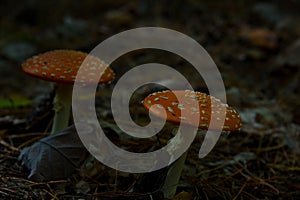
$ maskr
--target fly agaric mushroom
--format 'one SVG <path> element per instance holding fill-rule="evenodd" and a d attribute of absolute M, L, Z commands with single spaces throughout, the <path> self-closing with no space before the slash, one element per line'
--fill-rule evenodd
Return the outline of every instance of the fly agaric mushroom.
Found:
<path fill-rule="evenodd" d="M 181 90 L 173 91 L 167 90 L 165 91 L 153 93 L 144 99 L 143 104 L 146 109 L 157 117 L 164 118 L 168 121 L 177 124 L 181 124 L 196 127 L 199 129 L 204 130 L 220 130 L 224 131 L 228 133 L 232 131 L 239 131 L 242 124 L 240 116 L 234 109 L 223 103 L 218 99 L 204 93 L 185 90 Z M 175 194 L 177 186 L 187 153 L 186 152 L 170 166 L 165 182 L 162 189 L 166 198 L 172 198 Z M 225 121 L 221 127 L 217 127 L 214 123 L 210 124 L 211 120 L 219 121 L 223 120 L 221 116 L 224 116 L 225 111 Z M 188 110 L 188 114 L 183 116 L 181 110 Z M 198 108 L 194 107 L 192 102 L 196 102 L 198 104 Z M 211 119 L 212 113 L 214 112 L 215 119 Z M 216 108 L 212 111 L 212 107 Z"/>
<path fill-rule="evenodd" d="M 32 76 L 48 81 L 57 83 L 56 94 L 53 103 L 53 108 L 55 112 L 51 134 L 68 126 L 72 96 L 72 92 L 73 84 L 76 78 L 77 73 L 83 62 L 85 60 L 84 64 L 86 69 L 80 77 L 80 82 L 87 84 L 101 84 L 110 83 L 114 78 L 114 72 L 100 59 L 94 56 L 89 55 L 83 52 L 72 50 L 55 50 L 34 56 L 26 60 L 22 65 L 22 70 L 26 73 Z M 102 73 L 100 80 L 95 80 L 95 71 L 101 71 Z"/>
<path fill-rule="evenodd" d="M 164 117 L 162 109 L 166 110 L 167 117 L 167 121 L 169 121 L 177 124 L 181 123 L 189 125 L 196 126 L 200 129 L 207 130 L 210 123 L 211 117 L 211 106 L 217 107 L 216 115 L 222 112 L 226 112 L 225 122 L 222 127 L 222 130 L 227 132 L 240 130 L 241 126 L 241 120 L 239 115 L 234 109 L 230 107 L 226 104 L 221 103 L 220 100 L 213 97 L 204 93 L 185 90 L 172 91 L 166 90 L 166 91 L 154 93 L 145 98 L 143 102 L 144 106 L 149 110 L 152 105 L 157 105 L 151 108 L 151 112 L 155 115 L 159 117 Z M 181 110 L 188 109 L 190 111 L 188 116 L 181 116 Z M 197 101 L 200 109 L 191 106 L 191 101 Z M 182 99 L 184 104 L 180 104 L 177 99 L 177 97 Z M 218 116 L 215 120 L 222 120 Z M 209 127 L 212 129 L 216 129 L 219 127 Z M 196 117 L 201 117 L 197 120 Z"/>

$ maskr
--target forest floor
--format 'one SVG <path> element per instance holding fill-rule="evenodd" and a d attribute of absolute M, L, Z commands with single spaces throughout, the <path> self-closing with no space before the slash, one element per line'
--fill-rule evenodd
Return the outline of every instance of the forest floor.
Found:
<path fill-rule="evenodd" d="M 73 49 L 89 52 L 99 43 L 108 37 L 127 29 L 146 26 L 165 27 L 179 31 L 193 38 L 204 47 L 218 66 L 225 85 L 228 104 L 239 112 L 243 122 L 241 131 L 221 136 L 213 150 L 204 158 L 198 159 L 198 153 L 202 140 L 201 136 L 197 137 L 189 149 L 187 158 L 175 199 L 300 199 L 300 78 L 300 27 L 299 2 L 291 0 L 283 2 L 268 3 L 259 1 L 241 1 L 225 4 L 213 2 L 188 0 L 183 6 L 178 0 L 172 3 L 149 1 L 96 1 L 92 0 L 80 5 L 64 1 L 55 5 L 38 1 L 34 4 L 23 0 L 17 7 L 8 0 L 0 10 L 3 15 L 0 24 L 0 159 L 0 199 L 151 199 L 151 193 L 141 194 L 129 192 L 142 178 L 144 174 L 132 174 L 116 171 L 93 160 L 92 167 L 87 171 L 82 165 L 69 178 L 51 181 L 37 182 L 29 180 L 18 159 L 21 150 L 48 135 L 53 115 L 52 106 L 53 92 L 49 83 L 30 77 L 22 72 L 20 65 L 26 59 L 36 54 L 55 49 Z M 207 92 L 206 85 L 188 62 L 167 52 L 148 50 L 129 53 L 117 59 L 110 67 L 116 72 L 116 79 L 111 85 L 100 86 L 96 94 L 96 110 L 100 121 L 105 128 L 106 133 L 114 143 L 125 149 L 137 152 L 160 147 L 157 140 L 141 140 L 125 137 L 114 123 L 110 108 L 110 95 L 118 79 L 130 69 L 142 63 L 157 62 L 172 66 L 187 78 L 195 90 Z M 148 119 L 148 115 L 140 102 L 145 96 L 159 88 L 148 86 L 141 89 L 133 95 L 130 104 L 131 117 L 138 123 Z M 173 128 L 166 127 L 159 135 L 165 135 L 158 139 L 165 142 Z"/>

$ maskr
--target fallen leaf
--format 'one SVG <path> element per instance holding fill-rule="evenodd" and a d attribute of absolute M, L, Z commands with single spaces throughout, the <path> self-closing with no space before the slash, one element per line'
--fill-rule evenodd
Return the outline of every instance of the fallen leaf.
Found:
<path fill-rule="evenodd" d="M 190 193 L 183 191 L 181 192 L 174 197 L 173 200 L 192 200 L 193 199 L 193 195 Z"/>
<path fill-rule="evenodd" d="M 27 147 L 22 150 L 18 159 L 21 160 L 21 165 L 25 170 L 29 171 L 28 179 L 40 182 L 45 181 L 63 179 L 68 178 L 82 163 L 88 155 L 86 150 L 79 138 L 76 131 L 75 126 L 73 125 L 61 131 L 55 133 L 46 137 L 35 143 L 31 146 Z"/>

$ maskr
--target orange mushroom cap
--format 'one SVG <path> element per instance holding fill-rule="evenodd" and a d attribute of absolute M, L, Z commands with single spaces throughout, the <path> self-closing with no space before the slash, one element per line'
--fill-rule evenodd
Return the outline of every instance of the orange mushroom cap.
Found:
<path fill-rule="evenodd" d="M 166 112 L 167 119 L 166 120 L 177 124 L 181 123 L 196 126 L 200 129 L 207 130 L 211 120 L 222 120 L 220 116 L 226 112 L 224 123 L 221 129 L 227 132 L 240 130 L 242 124 L 241 119 L 239 115 L 234 109 L 223 103 L 218 99 L 206 94 L 200 92 L 196 92 L 187 90 L 183 90 L 173 91 L 167 90 L 165 91 L 153 93 L 144 99 L 143 104 L 145 108 L 158 117 L 164 117 Z M 184 109 L 188 111 L 188 116 L 182 116 L 180 111 Z M 193 102 L 198 102 L 198 108 L 192 106 Z M 215 119 L 211 119 L 212 112 L 214 112 Z M 216 107 L 215 108 L 216 111 L 212 111 L 212 106 Z M 209 127 L 212 129 L 216 129 L 218 127 Z M 179 103 L 178 98 L 182 101 Z"/>
<path fill-rule="evenodd" d="M 44 80 L 61 83 L 67 83 L 71 84 L 75 81 L 77 73 L 82 64 L 84 64 L 85 69 L 83 73 L 80 77 L 80 81 L 86 83 L 96 83 L 100 84 L 109 83 L 114 79 L 114 74 L 113 70 L 100 59 L 94 56 L 89 55 L 83 52 L 72 50 L 55 50 L 40 54 L 32 57 L 26 60 L 22 65 L 22 70 L 26 73 L 30 75 Z M 95 72 L 97 69 L 97 72 L 101 71 L 102 75 L 99 81 L 95 79 Z M 86 61 L 83 63 L 84 59 Z"/>

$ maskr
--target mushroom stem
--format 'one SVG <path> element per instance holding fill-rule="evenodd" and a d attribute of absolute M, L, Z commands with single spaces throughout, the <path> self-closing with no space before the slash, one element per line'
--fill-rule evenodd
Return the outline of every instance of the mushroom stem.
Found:
<path fill-rule="evenodd" d="M 68 127 L 70 115 L 72 98 L 72 93 L 73 85 L 62 84 L 58 83 L 57 85 L 55 99 L 54 97 L 53 104 L 53 109 L 55 112 L 51 133 L 52 134 L 67 127 Z"/>
<path fill-rule="evenodd" d="M 163 118 L 170 122 L 177 124 L 183 125 L 185 124 L 192 128 L 193 132 L 193 127 L 204 130 L 215 129 L 218 131 L 223 131 L 228 133 L 231 131 L 236 131 L 240 129 L 242 124 L 240 116 L 234 109 L 223 103 L 220 100 L 206 94 L 189 90 L 178 90 L 176 91 L 166 90 L 164 91 L 156 92 L 149 95 L 144 99 L 143 104 L 151 113 L 158 117 Z M 177 161 L 170 166 L 165 182 L 162 188 L 164 194 L 166 198 L 171 198 L 174 196 L 180 177 L 181 172 L 183 168 L 186 157 L 186 152 L 177 160 Z M 185 140 L 186 136 L 190 136 L 194 137 L 193 134 L 185 134 L 185 138 L 180 135 L 175 138 L 177 139 L 172 141 L 168 153 L 172 156 L 180 147 L 180 142 Z M 183 109 L 190 110 L 185 114 L 181 112 Z M 215 138 L 210 145 L 214 146 L 216 141 Z M 211 126 L 210 120 L 214 120 L 215 124 Z M 193 141 L 193 138 L 191 138 L 185 141 Z M 215 114 L 212 108 L 217 109 Z M 221 122 L 225 117 L 225 120 L 223 124 Z M 208 139 L 206 135 L 204 141 Z M 180 134 L 179 130 L 176 134 Z M 183 150 L 187 151 L 187 149 Z"/>
<path fill-rule="evenodd" d="M 181 173 L 183 169 L 184 165 L 187 155 L 187 151 L 181 155 L 169 168 L 165 181 L 162 187 L 162 190 L 164 194 L 164 198 L 168 199 L 172 199 L 174 196 L 176 192 L 177 187 L 180 179 Z"/>

